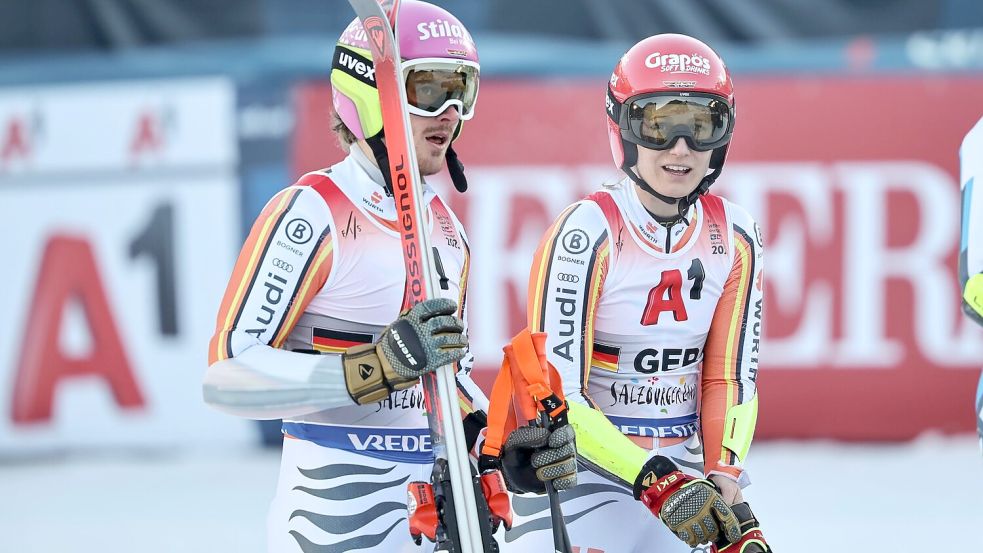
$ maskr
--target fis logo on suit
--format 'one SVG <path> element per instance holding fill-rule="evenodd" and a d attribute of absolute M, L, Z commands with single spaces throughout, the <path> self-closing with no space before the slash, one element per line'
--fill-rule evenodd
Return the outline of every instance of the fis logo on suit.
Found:
<path fill-rule="evenodd" d="M 350 212 L 346 227 L 345 229 L 340 232 L 341 236 L 345 238 L 351 236 L 352 240 L 357 239 L 358 233 L 362 230 L 360 225 L 354 215 L 354 212 Z"/>

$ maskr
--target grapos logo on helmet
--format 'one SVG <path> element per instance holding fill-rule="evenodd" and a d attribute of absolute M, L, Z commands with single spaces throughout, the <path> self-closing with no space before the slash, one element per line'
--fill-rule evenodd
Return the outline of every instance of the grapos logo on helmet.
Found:
<path fill-rule="evenodd" d="M 645 61 L 645 65 L 650 68 L 661 68 L 663 72 L 684 73 L 696 73 L 704 75 L 710 75 L 710 61 L 705 57 L 697 53 L 691 55 L 681 54 L 664 54 L 657 52 L 646 57 Z"/>

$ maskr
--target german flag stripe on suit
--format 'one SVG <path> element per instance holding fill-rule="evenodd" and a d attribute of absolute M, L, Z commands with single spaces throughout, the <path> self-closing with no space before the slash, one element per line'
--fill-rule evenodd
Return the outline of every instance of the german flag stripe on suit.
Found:
<path fill-rule="evenodd" d="M 314 327 L 312 330 L 312 344 L 314 349 L 321 352 L 340 353 L 351 347 L 373 342 L 373 336 L 369 334 L 323 329 Z"/>
<path fill-rule="evenodd" d="M 592 365 L 596 367 L 617 373 L 620 348 L 596 342 L 594 342 L 592 356 Z"/>

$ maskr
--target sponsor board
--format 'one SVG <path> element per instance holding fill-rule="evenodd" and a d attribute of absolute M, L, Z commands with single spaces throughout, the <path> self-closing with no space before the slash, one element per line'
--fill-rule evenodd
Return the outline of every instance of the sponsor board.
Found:
<path fill-rule="evenodd" d="M 12 454 L 104 446 L 164 447 L 254 441 L 256 431 L 250 423 L 217 413 L 202 403 L 200 383 L 207 364 L 206 350 L 218 305 L 240 241 L 231 89 L 227 82 L 204 80 L 33 89 L 20 95 L 7 91 L 0 93 L 0 121 L 22 103 L 36 101 L 45 133 L 35 157 L 0 168 L 0 227 L 9 278 L 0 306 L 0 452 Z M 141 105 L 169 105 L 171 138 L 158 142 L 153 162 L 127 149 L 139 132 Z M 75 127 L 63 117 L 78 116 Z M 56 130 L 74 128 L 69 137 Z"/>
<path fill-rule="evenodd" d="M 235 92 L 230 81 L 216 78 L 14 88 L 0 89 L 0 176 L 88 171 L 132 171 L 181 168 L 236 163 L 234 111 L 231 105 Z"/>

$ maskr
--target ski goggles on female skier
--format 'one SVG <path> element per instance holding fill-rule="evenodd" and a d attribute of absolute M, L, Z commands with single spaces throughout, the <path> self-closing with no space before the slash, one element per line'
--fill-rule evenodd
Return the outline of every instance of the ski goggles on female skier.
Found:
<path fill-rule="evenodd" d="M 462 120 L 469 120 L 473 115 L 478 90 L 479 68 L 477 63 L 466 60 L 451 60 L 439 58 L 422 58 L 405 62 L 402 66 L 405 79 L 407 98 L 410 113 L 421 116 L 433 117 L 442 113 L 451 106 L 456 106 Z"/>
<path fill-rule="evenodd" d="M 656 150 L 670 149 L 678 138 L 684 138 L 691 149 L 698 151 L 708 151 L 724 145 L 730 140 L 733 130 L 733 112 L 727 102 L 715 95 L 690 93 L 684 95 L 676 94 L 668 95 L 664 94 L 652 95 L 629 99 L 621 111 L 619 125 L 625 138 L 639 145 Z"/>

